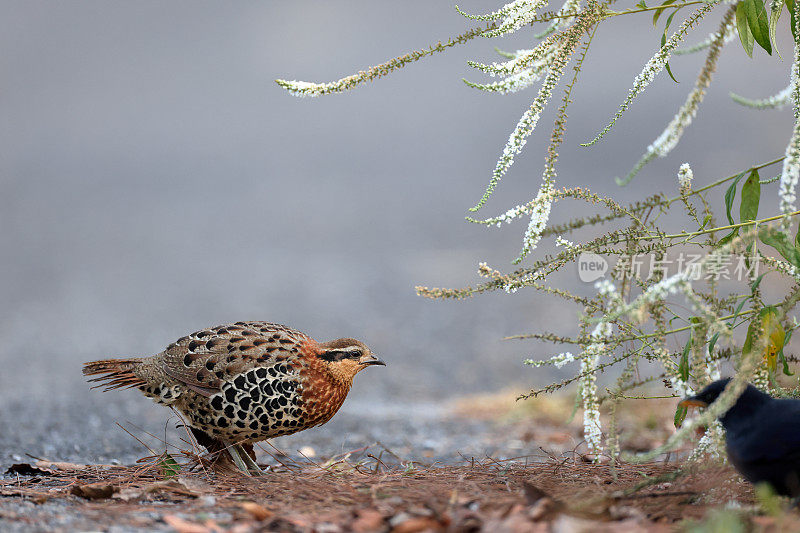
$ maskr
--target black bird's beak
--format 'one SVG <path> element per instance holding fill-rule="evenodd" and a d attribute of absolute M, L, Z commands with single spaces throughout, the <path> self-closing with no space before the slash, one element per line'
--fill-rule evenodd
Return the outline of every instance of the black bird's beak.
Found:
<path fill-rule="evenodd" d="M 701 407 L 703 408 L 708 407 L 708 403 L 701 400 L 694 396 L 685 399 L 681 401 L 677 406 L 686 408 L 690 407 Z"/>
<path fill-rule="evenodd" d="M 360 364 L 366 367 L 367 366 L 377 365 L 382 366 L 386 366 L 386 363 L 370 354 L 364 358 L 360 360 Z"/>

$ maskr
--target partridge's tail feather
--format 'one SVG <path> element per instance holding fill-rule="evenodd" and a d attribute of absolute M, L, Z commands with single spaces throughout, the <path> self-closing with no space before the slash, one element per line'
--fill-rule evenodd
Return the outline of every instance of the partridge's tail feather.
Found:
<path fill-rule="evenodd" d="M 94 388 L 104 387 L 103 392 L 120 388 L 128 388 L 141 386 L 146 384 L 145 380 L 135 375 L 133 369 L 141 363 L 141 359 L 111 359 L 85 363 L 83 369 L 83 374 L 87 376 L 98 376 L 87 381 L 92 382 L 99 382 Z"/>

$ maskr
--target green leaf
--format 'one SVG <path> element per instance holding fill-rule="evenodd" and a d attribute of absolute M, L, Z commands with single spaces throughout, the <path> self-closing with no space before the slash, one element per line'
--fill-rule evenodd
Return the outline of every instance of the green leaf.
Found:
<path fill-rule="evenodd" d="M 495 52 L 499 55 L 505 58 L 509 59 L 513 59 L 517 56 L 513 53 L 507 52 L 503 50 L 502 50 L 498 47 L 494 47 Z"/>
<path fill-rule="evenodd" d="M 660 8 L 655 10 L 653 17 L 653 23 L 654 27 L 657 26 L 657 22 L 658 20 L 665 10 L 667 6 L 675 2 L 677 0 L 667 0 L 661 4 Z"/>
<path fill-rule="evenodd" d="M 785 4 L 790 15 L 790 27 L 794 40 L 797 41 L 796 26 L 796 19 L 794 10 L 795 6 L 794 0 L 785 0 Z"/>
<path fill-rule="evenodd" d="M 789 369 L 788 362 L 784 354 L 783 350 L 781 350 L 779 354 L 779 357 L 782 364 L 782 370 L 784 374 L 785 375 L 789 376 L 793 376 L 795 374 Z"/>
<path fill-rule="evenodd" d="M 171 455 L 166 452 L 160 456 L 160 460 L 157 466 L 161 467 L 164 480 L 177 475 L 180 473 L 180 466 Z"/>
<path fill-rule="evenodd" d="M 692 342 L 691 336 L 684 348 L 678 368 L 678 372 L 681 378 L 684 382 L 688 382 L 689 378 L 689 360 L 688 356 L 691 348 Z"/>
<path fill-rule="evenodd" d="M 688 413 L 688 407 L 677 407 L 674 417 L 674 424 L 675 428 L 680 428 L 682 425 Z"/>
<path fill-rule="evenodd" d="M 702 223 L 699 229 L 701 231 L 705 228 L 712 219 L 713 218 L 711 214 L 707 214 L 704 218 Z"/>
<path fill-rule="evenodd" d="M 771 43 L 779 57 L 781 57 L 777 47 L 776 32 L 777 24 L 780 18 L 782 11 L 782 4 L 778 4 L 777 3 L 778 7 L 775 11 L 771 9 L 770 14 L 768 28 L 769 34 L 769 38 Z"/>
<path fill-rule="evenodd" d="M 739 181 L 747 174 L 746 170 L 735 177 L 732 183 L 726 191 L 724 197 L 726 208 L 726 215 L 730 225 L 735 224 L 731 213 L 736 194 L 736 188 Z M 717 246 L 718 247 L 725 245 L 738 235 L 740 228 L 736 227 L 730 233 L 718 241 Z"/>
<path fill-rule="evenodd" d="M 755 279 L 751 285 L 751 292 L 754 293 L 760 284 L 762 280 L 766 274 L 766 272 L 760 275 Z"/>
<path fill-rule="evenodd" d="M 667 39 L 667 32 L 675 15 L 679 9 L 674 9 L 667 18 L 664 30 L 661 37 L 661 48 L 663 48 L 666 43 Z M 665 67 L 670 77 L 675 83 L 679 83 L 672 72 L 668 61 L 665 65 Z M 663 11 L 663 9 L 659 9 L 654 16 L 654 20 L 653 21 L 655 25 L 660 15 Z M 668 0 L 661 5 L 667 5 L 672 3 L 677 0 Z"/>
<path fill-rule="evenodd" d="M 769 35 L 769 27 L 768 18 L 763 0 L 743 0 L 748 25 L 756 42 L 770 55 L 772 51 Z"/>
<path fill-rule="evenodd" d="M 674 12 L 668 17 L 664 32 L 662 34 L 660 42 L 660 47 L 663 48 L 666 43 L 667 39 L 667 31 L 671 22 L 675 12 Z M 675 83 L 679 83 L 673 74 L 670 66 L 668 61 L 665 65 L 665 67 L 670 77 Z"/>
<path fill-rule="evenodd" d="M 748 25 L 745 3 L 746 2 L 742 1 L 736 6 L 736 20 L 737 30 L 743 47 L 748 56 L 752 57 L 754 41 L 753 35 Z"/>
<path fill-rule="evenodd" d="M 670 26 L 674 17 L 679 9 L 676 9 L 671 12 L 666 21 L 665 27 L 665 31 L 664 33 L 666 38 L 666 33 Z"/>
<path fill-rule="evenodd" d="M 644 0 L 641 0 L 634 6 L 642 9 L 648 9 L 648 7 L 645 2 Z"/>
<path fill-rule="evenodd" d="M 717 242 L 717 247 L 723 246 L 724 245 L 728 243 L 739 234 L 739 227 L 736 227 L 727 235 L 721 239 Z"/>
<path fill-rule="evenodd" d="M 727 327 L 732 328 L 734 324 L 746 301 L 745 299 L 742 299 L 736 309 L 734 313 L 734 315 L 730 322 L 729 322 Z"/>
<path fill-rule="evenodd" d="M 748 325 L 748 330 L 742 351 L 744 356 L 749 356 L 752 352 L 752 348 L 754 340 L 753 338 L 755 330 L 752 320 L 749 326 Z"/>
<path fill-rule="evenodd" d="M 711 338 L 709 341 L 708 352 L 709 350 L 709 355 L 713 354 L 713 350 L 719 338 L 720 334 L 721 333 L 715 333 Z"/>
<path fill-rule="evenodd" d="M 796 233 L 794 242 L 795 244 L 795 248 L 796 248 L 800 249 L 800 225 L 798 228 L 798 232 Z"/>
<path fill-rule="evenodd" d="M 566 424 L 571 424 L 582 404 L 582 395 L 581 388 L 577 386 L 577 391 L 573 406 L 573 409 L 566 422 Z"/>
<path fill-rule="evenodd" d="M 789 239 L 788 235 L 772 227 L 761 227 L 758 233 L 760 240 L 764 243 L 776 249 L 788 262 L 800 269 L 800 252 Z"/>
<path fill-rule="evenodd" d="M 761 186 L 758 171 L 754 168 L 742 188 L 742 197 L 740 207 L 740 222 L 752 221 L 757 219 L 760 197 Z M 744 244 L 749 253 L 755 241 L 756 236 L 751 234 L 750 238 L 746 236 Z"/>
<path fill-rule="evenodd" d="M 668 73 L 668 74 L 672 80 L 676 83 L 679 83 L 672 72 L 668 61 L 665 65 L 665 68 Z"/>
<path fill-rule="evenodd" d="M 761 186 L 760 185 L 760 179 L 758 171 L 754 168 L 742 188 L 742 198 L 740 208 L 740 222 L 752 221 L 757 219 L 760 197 Z"/>
<path fill-rule="evenodd" d="M 739 180 L 743 178 L 747 172 L 746 170 L 734 178 L 733 181 L 725 192 L 725 214 L 728 218 L 728 223 L 733 224 L 733 217 L 731 214 L 731 209 L 733 209 L 733 202 L 736 198 L 736 187 L 739 183 Z M 733 238 L 739 235 L 739 228 L 733 228 L 733 230 L 722 238 L 717 243 L 717 247 L 724 246 L 733 240 Z"/>
<path fill-rule="evenodd" d="M 789 344 L 793 331 L 794 330 L 789 330 L 786 334 L 784 340 L 783 345 L 778 355 L 783 367 L 783 373 L 788 376 L 792 376 L 795 374 L 789 370 L 788 362 L 785 357 L 784 350 L 785 346 Z"/>
<path fill-rule="evenodd" d="M 733 182 L 726 191 L 724 196 L 726 207 L 726 212 L 727 218 L 730 224 L 734 224 L 731 212 L 736 193 L 736 188 L 738 184 L 742 177 L 744 177 L 747 171 L 741 173 L 734 178 Z"/>

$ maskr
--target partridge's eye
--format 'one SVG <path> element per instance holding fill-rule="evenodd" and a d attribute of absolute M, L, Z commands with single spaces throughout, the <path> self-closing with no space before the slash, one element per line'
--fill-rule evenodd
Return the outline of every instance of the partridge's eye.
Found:
<path fill-rule="evenodd" d="M 360 359 L 361 355 L 362 355 L 360 350 L 355 350 L 348 352 L 348 358 L 353 359 Z"/>

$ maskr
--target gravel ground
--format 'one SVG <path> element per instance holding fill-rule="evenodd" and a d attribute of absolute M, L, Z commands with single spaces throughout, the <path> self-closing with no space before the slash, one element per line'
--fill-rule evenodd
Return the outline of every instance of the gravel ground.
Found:
<path fill-rule="evenodd" d="M 449 409 L 433 403 L 393 405 L 362 401 L 348 402 L 326 426 L 271 440 L 274 445 L 291 456 L 297 456 L 297 450 L 310 448 L 317 456 L 328 457 L 379 442 L 401 458 L 426 462 L 439 461 L 449 463 L 463 461 L 462 456 L 477 456 L 509 457 L 538 451 L 537 447 L 508 437 L 508 428 L 483 420 L 472 420 L 453 415 Z M 164 451 L 165 425 L 168 443 L 187 448 L 180 440 L 186 433 L 176 428 L 177 417 L 167 409 L 149 405 L 146 399 L 127 403 L 117 399 L 94 405 L 72 398 L 59 404 L 57 410 L 48 412 L 46 417 L 35 416 L 20 403 L 13 403 L 0 414 L 0 425 L 11 430 L 0 433 L 0 469 L 12 463 L 31 460 L 26 454 L 51 460 L 81 463 L 131 463 L 151 453 L 115 423 L 120 424 L 156 451 Z M 148 436 L 145 431 L 160 437 Z"/>
<path fill-rule="evenodd" d="M 323 467 L 307 461 L 277 468 L 267 475 L 251 478 L 219 472 L 209 477 L 205 471 L 185 472 L 165 480 L 159 466 L 139 467 L 40 464 L 39 470 L 0 480 L 0 531 L 162 531 L 168 526 L 181 533 L 243 533 L 277 531 L 328 533 L 378 531 L 395 533 L 425 531 L 590 531 L 598 533 L 669 531 L 684 530 L 688 521 L 709 518 L 705 531 L 798 531 L 797 512 L 753 516 L 754 493 L 751 486 L 739 478 L 729 465 L 696 465 L 681 471 L 677 464 L 598 465 L 562 459 L 530 463 L 487 460 L 434 468 L 381 463 L 369 456 L 357 465 L 355 457 Z M 729 509 L 725 521 L 719 524 L 719 507 L 736 501 L 736 511 Z"/>
<path fill-rule="evenodd" d="M 303 461 L 300 451 L 316 462 L 370 445 L 370 452 L 379 455 L 384 448 L 404 461 L 413 460 L 427 465 L 444 464 L 465 464 L 471 456 L 481 460 L 487 456 L 499 458 L 541 453 L 537 443 L 521 441 L 514 427 L 480 418 L 466 418 L 445 404 L 430 402 L 414 404 L 384 403 L 355 399 L 347 403 L 328 425 L 273 440 L 272 444 L 293 459 Z M 34 457 L 84 464 L 132 464 L 152 453 L 115 423 L 122 425 L 158 453 L 175 449 L 172 445 L 189 448 L 181 439 L 186 434 L 176 427 L 177 417 L 165 408 L 155 405 L 131 392 L 101 396 L 96 392 L 76 394 L 48 404 L 43 416 L 35 409 L 41 402 L 32 405 L 15 400 L 0 415 L 0 425 L 12 430 L 0 432 L 0 476 L 13 463 L 36 463 Z M 231 523 L 232 517 L 216 511 L 213 500 L 207 507 L 185 515 L 180 507 L 133 509 L 124 512 L 119 524 L 110 526 L 102 508 L 74 497 L 54 499 L 39 503 L 16 497 L 2 497 L 0 501 L 0 530 L 12 532 L 49 531 L 175 531 L 162 520 L 168 514 L 191 520 L 210 519 L 217 523 Z M 263 452 L 259 452 L 259 462 L 275 464 L 275 460 Z M 397 460 L 389 455 L 384 455 L 385 460 L 396 464 Z M 356 451 L 353 458 L 363 457 L 365 452 Z M 574 446 L 572 438 L 566 448 Z M 148 436 L 145 431 L 161 437 Z"/>
<path fill-rule="evenodd" d="M 31 501 L 18 498 L 3 498 L 0 504 L 0 528 L 5 532 L 11 533 L 22 532 L 29 533 L 35 531 L 99 531 L 98 523 L 103 512 L 99 510 L 93 512 L 85 510 L 76 513 L 74 502 L 62 499 L 49 500 L 41 504 L 36 504 Z M 163 522 L 158 524 L 157 517 L 153 512 L 131 513 L 131 524 L 105 527 L 101 530 L 111 533 L 117 533 L 140 532 L 143 528 L 132 525 L 139 519 L 144 519 L 148 521 L 147 531 L 175 531 Z"/>
<path fill-rule="evenodd" d="M 81 463 L 130 463 L 151 453 L 116 424 L 121 425 L 156 451 L 164 451 L 164 434 L 168 443 L 188 448 L 180 439 L 185 437 L 185 432 L 175 428 L 179 418 L 169 410 L 157 405 L 133 392 L 101 395 L 98 391 L 77 394 L 46 405 L 12 401 L 0 414 L 0 426 L 8 429 L 0 433 L 0 467 L 29 459 L 26 454 L 51 460 Z M 462 460 L 461 456 L 507 456 L 520 455 L 522 446 L 518 440 L 509 441 L 502 427 L 486 421 L 455 416 L 446 404 L 430 402 L 413 404 L 385 403 L 356 398 L 347 401 L 342 409 L 327 425 L 273 440 L 273 444 L 290 455 L 295 455 L 300 448 L 312 448 L 317 455 L 327 457 L 378 442 L 404 459 L 451 462 Z"/>

